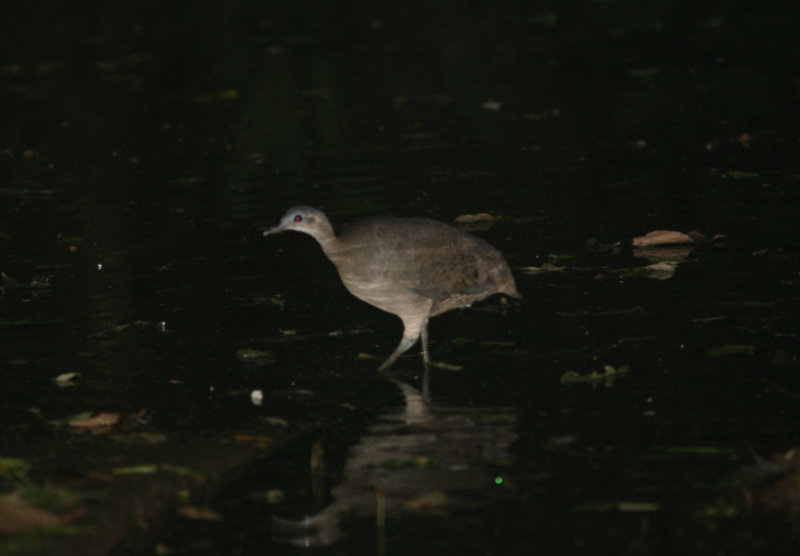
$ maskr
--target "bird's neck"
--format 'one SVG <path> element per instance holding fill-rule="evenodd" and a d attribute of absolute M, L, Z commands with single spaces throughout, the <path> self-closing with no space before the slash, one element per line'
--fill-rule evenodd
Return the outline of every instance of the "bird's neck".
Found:
<path fill-rule="evenodd" d="M 336 238 L 332 226 L 326 220 L 320 222 L 318 227 L 306 230 L 300 230 L 312 236 L 325 249 L 326 244 L 330 244 L 333 240 L 335 242 Z"/>
<path fill-rule="evenodd" d="M 332 234 L 322 237 L 316 237 L 317 240 L 326 256 L 330 259 L 333 260 L 336 256 L 339 250 L 339 239 L 331 233 Z"/>

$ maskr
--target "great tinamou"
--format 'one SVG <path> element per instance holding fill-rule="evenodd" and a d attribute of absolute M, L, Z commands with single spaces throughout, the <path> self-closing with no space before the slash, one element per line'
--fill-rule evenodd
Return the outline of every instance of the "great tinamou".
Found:
<path fill-rule="evenodd" d="M 263 232 L 263 236 L 286 231 L 304 232 L 315 238 L 328 258 L 334 263 L 345 287 L 356 297 L 380 309 L 398 316 L 404 324 L 403 337 L 395 350 L 379 367 L 380 371 L 386 370 L 421 337 L 423 359 L 427 367 L 429 362 L 427 323 L 429 318 L 453 309 L 467 307 L 494 294 L 503 294 L 515 298 L 521 298 L 510 270 L 502 254 L 485 241 L 443 223 L 427 219 L 381 217 L 355 222 L 336 237 L 328 217 L 320 210 L 305 205 L 289 209 L 277 226 Z"/>

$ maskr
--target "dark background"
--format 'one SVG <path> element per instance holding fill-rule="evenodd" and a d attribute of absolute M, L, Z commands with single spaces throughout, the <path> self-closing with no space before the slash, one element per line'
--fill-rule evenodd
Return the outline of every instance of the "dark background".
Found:
<path fill-rule="evenodd" d="M 382 213 L 447 220 L 484 211 L 502 217 L 489 231 L 475 232 L 505 253 L 525 301 L 505 315 L 494 306 L 437 317 L 430 326 L 434 355 L 466 368 L 434 375 L 435 401 L 457 405 L 510 405 L 519 409 L 513 468 L 517 480 L 508 500 L 469 517 L 493 532 L 470 539 L 475 553 L 511 550 L 663 552 L 668 549 L 725 553 L 797 548 L 792 512 L 722 511 L 717 503 L 730 495 L 722 479 L 798 445 L 797 385 L 800 80 L 797 10 L 760 2 L 608 2 L 406 2 L 401 5 L 312 2 L 47 2 L 6 6 L 0 25 L 0 269 L 4 274 L 0 311 L 0 406 L 5 454 L 14 455 L 61 434 L 40 423 L 82 411 L 148 411 L 157 430 L 191 436 L 249 427 L 260 414 L 242 396 L 257 386 L 268 392 L 267 412 L 318 430 L 339 463 L 374 415 L 398 406 L 398 395 L 358 353 L 388 354 L 398 340 L 399 322 L 349 296 L 312 239 L 295 233 L 264 240 L 259 233 L 295 204 L 324 208 L 337 229 L 358 218 Z M 663 228 L 726 238 L 691 252 L 669 281 L 650 280 L 633 272 L 649 262 L 632 256 L 630 239 Z M 567 371 L 586 373 L 626 363 L 633 371 L 610 388 L 564 387 L 558 380 Z M 235 353 L 245 346 L 268 350 L 275 361 L 265 369 L 242 366 Z M 628 500 L 653 501 L 658 512 L 608 512 L 605 504 Z M 83 373 L 78 389 L 57 389 L 50 379 L 74 369 Z M 565 266 L 564 272 L 530 276 L 524 269 L 551 261 Z M 321 393 L 311 405 L 283 395 L 294 387 Z M 617 254 L 586 251 L 590 238 L 621 246 Z M 464 550 L 463 531 L 443 536 L 443 550 Z M 413 380 L 419 363 L 415 351 L 399 364 Z M 738 355 L 712 356 L 714 346 L 749 346 Z M 355 546 L 372 548 L 360 524 L 350 534 Z M 298 341 L 281 341 L 283 329 L 299 331 Z M 344 403 L 359 408 L 358 416 L 345 417 Z"/>

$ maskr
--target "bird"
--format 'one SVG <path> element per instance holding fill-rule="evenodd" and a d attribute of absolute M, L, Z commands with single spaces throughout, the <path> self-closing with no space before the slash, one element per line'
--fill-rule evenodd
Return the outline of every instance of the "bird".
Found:
<path fill-rule="evenodd" d="M 495 294 L 521 299 L 509 266 L 501 253 L 485 241 L 445 223 L 423 218 L 375 217 L 353 223 L 337 236 L 326 214 L 321 210 L 308 206 L 298 206 L 289 209 L 276 226 L 263 231 L 263 236 L 289 231 L 306 233 L 318 242 L 327 258 L 334 264 L 346 289 L 357 298 L 400 318 L 404 328 L 401 340 L 393 352 L 379 367 L 378 371 L 386 371 L 421 338 L 423 359 L 426 371 L 430 362 L 428 340 L 428 319 L 456 308 L 465 308 Z"/>

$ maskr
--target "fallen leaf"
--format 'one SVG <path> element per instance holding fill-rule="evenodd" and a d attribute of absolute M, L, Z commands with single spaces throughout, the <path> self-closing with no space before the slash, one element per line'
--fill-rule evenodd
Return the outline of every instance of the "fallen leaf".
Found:
<path fill-rule="evenodd" d="M 109 432 L 112 426 L 118 422 L 120 417 L 118 413 L 102 412 L 94 416 L 86 418 L 75 418 L 69 421 L 70 426 L 81 431 L 88 431 L 94 434 L 101 434 Z"/>
<path fill-rule="evenodd" d="M 269 504 L 277 504 L 281 502 L 285 499 L 285 493 L 281 490 L 276 488 L 267 491 L 264 496 Z"/>
<path fill-rule="evenodd" d="M 273 441 L 272 437 L 264 435 L 258 435 L 246 433 L 234 433 L 234 439 L 238 442 L 248 442 L 252 443 L 256 442 L 263 443 L 269 443 Z"/>
<path fill-rule="evenodd" d="M 751 345 L 727 344 L 711 347 L 708 352 L 708 355 L 713 357 L 717 356 L 734 355 L 742 354 L 753 355 L 755 348 Z"/>
<path fill-rule="evenodd" d="M 248 348 L 244 348 L 237 351 L 236 355 L 239 360 L 243 362 L 261 366 L 271 364 L 274 360 L 271 352 L 267 351 L 259 350 Z"/>
<path fill-rule="evenodd" d="M 285 427 L 289 426 L 289 422 L 285 419 L 279 417 L 271 416 L 267 416 L 262 419 L 270 425 L 275 426 Z"/>
<path fill-rule="evenodd" d="M 209 508 L 198 507 L 191 505 L 187 505 L 180 507 L 177 511 L 178 515 L 187 519 L 207 521 L 222 521 L 223 519 L 222 515 L 215 511 Z"/>
<path fill-rule="evenodd" d="M 539 267 L 535 266 L 531 266 L 521 267 L 519 270 L 524 274 L 531 275 L 535 275 L 540 273 L 553 272 L 561 272 L 565 270 L 565 267 L 555 265 L 551 263 L 545 263 Z"/>
<path fill-rule="evenodd" d="M 204 480 L 203 476 L 199 473 L 187 467 L 167 464 L 142 464 L 124 467 L 116 468 L 111 472 L 116 475 L 145 475 L 154 474 L 158 472 L 168 472 L 180 475 L 190 476 L 201 481 Z"/>
<path fill-rule="evenodd" d="M 441 369 L 449 371 L 463 371 L 463 366 L 443 362 L 435 361 L 431 361 L 431 366 Z"/>
<path fill-rule="evenodd" d="M 757 172 L 739 171 L 730 171 L 723 174 L 737 181 L 759 177 L 759 174 Z"/>
<path fill-rule="evenodd" d="M 478 213 L 474 214 L 467 214 L 461 215 L 455 218 L 455 223 L 462 224 L 469 224 L 477 222 L 488 221 L 494 221 L 499 219 L 499 217 L 496 217 L 488 213 Z"/>
<path fill-rule="evenodd" d="M 229 89 L 218 93 L 202 94 L 193 96 L 191 100 L 197 103 L 204 103 L 216 101 L 230 101 L 238 99 L 238 90 L 234 89 Z"/>
<path fill-rule="evenodd" d="M 669 230 L 658 230 L 650 232 L 643 236 L 635 237 L 632 241 L 634 247 L 644 247 L 658 245 L 685 244 L 692 244 L 696 242 L 688 235 L 681 232 Z"/>
<path fill-rule="evenodd" d="M 138 465 L 118 468 L 114 469 L 112 473 L 119 475 L 127 475 L 150 474 L 154 474 L 159 470 L 159 466 L 155 464 L 141 464 L 143 465 Z"/>
<path fill-rule="evenodd" d="M 748 148 L 751 146 L 750 144 L 753 138 L 749 133 L 745 132 L 738 137 L 738 142 L 740 143 L 742 147 Z"/>
<path fill-rule="evenodd" d="M 63 388 L 66 387 L 71 387 L 77 385 L 77 379 L 81 376 L 79 372 L 70 372 L 66 373 L 63 373 L 54 378 L 53 381 L 56 385 Z"/>
<path fill-rule="evenodd" d="M 575 371 L 568 371 L 562 374 L 560 381 L 561 384 L 569 384 L 588 383 L 593 384 L 604 383 L 606 387 L 612 387 L 615 377 L 623 376 L 630 372 L 630 365 L 622 365 L 616 368 L 613 365 L 605 364 L 602 372 L 593 371 L 587 374 L 581 374 Z"/>
<path fill-rule="evenodd" d="M 625 501 L 617 503 L 617 509 L 621 512 L 653 512 L 661 510 L 661 504 L 650 502 L 640 502 Z"/>

